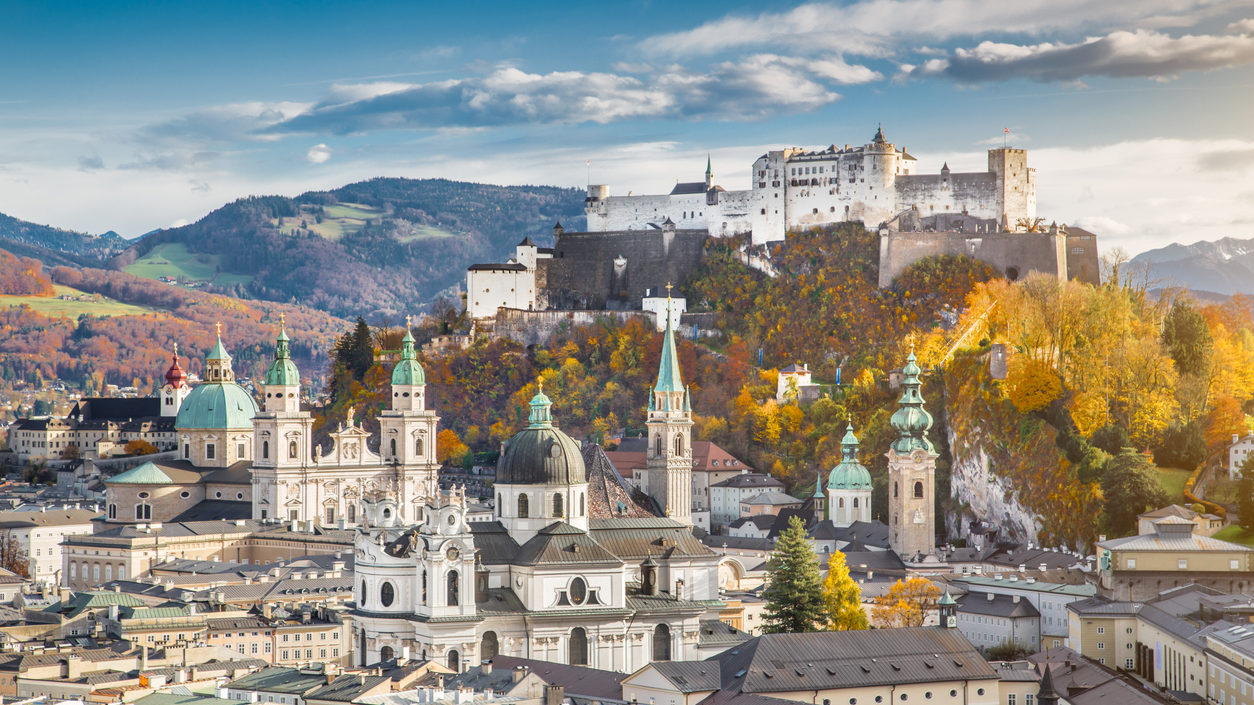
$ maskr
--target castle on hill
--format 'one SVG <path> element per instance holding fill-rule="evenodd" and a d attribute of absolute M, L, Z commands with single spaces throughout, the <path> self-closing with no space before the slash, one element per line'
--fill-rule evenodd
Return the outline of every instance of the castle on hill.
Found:
<path fill-rule="evenodd" d="M 702 229 L 717 237 L 750 233 L 754 244 L 783 240 L 788 230 L 857 220 L 872 229 L 910 210 L 925 216 L 963 214 L 975 220 L 976 232 L 995 232 L 1014 229 L 1021 220 L 1030 221 L 1036 217 L 1036 171 L 1027 166 L 1027 150 L 1010 148 L 989 149 L 987 171 L 953 174 L 947 164 L 936 174 L 917 174 L 917 158 L 886 139 L 881 128 L 866 145 L 807 150 L 795 147 L 771 151 L 757 158 L 750 169 L 751 189 L 731 192 L 715 184 L 712 165 L 708 160 L 704 181 L 677 183 L 668 195 L 610 196 L 608 185 L 590 185 L 585 207 L 588 231 L 615 231 L 657 228 L 668 218 L 680 229 Z"/>

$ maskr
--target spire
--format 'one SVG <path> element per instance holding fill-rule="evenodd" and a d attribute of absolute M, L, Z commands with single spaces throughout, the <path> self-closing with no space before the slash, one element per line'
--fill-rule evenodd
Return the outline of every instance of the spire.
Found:
<path fill-rule="evenodd" d="M 859 446 L 859 441 L 855 435 L 850 421 L 847 425 L 846 433 L 843 437 L 841 442 L 842 452 L 842 462 L 850 462 L 857 463 L 858 459 L 857 455 Z"/>
<path fill-rule="evenodd" d="M 186 382 L 187 376 L 179 364 L 178 347 L 177 341 L 173 345 L 172 362 L 164 377 L 168 385 L 176 389 L 181 388 Z"/>
<path fill-rule="evenodd" d="M 882 131 L 882 124 L 877 124 L 877 130 L 873 138 L 873 143 L 878 144 L 882 144 L 886 142 L 886 139 Z"/>
<path fill-rule="evenodd" d="M 705 173 L 705 177 L 706 185 L 707 189 L 711 187 L 713 179 L 712 164 L 711 156 L 707 152 L 707 167 Z"/>
<path fill-rule="evenodd" d="M 684 396 L 683 411 L 687 412 L 691 412 L 690 386 L 685 385 L 684 390 Z"/>
<path fill-rule="evenodd" d="M 394 367 L 392 377 L 392 384 L 402 386 L 425 386 L 425 371 L 417 361 L 416 357 L 415 340 L 412 334 L 412 319 L 407 315 L 406 320 L 405 333 L 402 340 L 401 358 Z"/>
<path fill-rule="evenodd" d="M 543 383 L 542 379 L 537 379 L 537 393 L 530 402 L 529 428 L 547 428 L 552 426 L 551 401 L 543 392 Z"/>
<path fill-rule="evenodd" d="M 215 324 L 216 338 L 215 345 L 205 358 L 205 381 L 212 383 L 234 383 L 233 369 L 231 363 L 232 358 L 226 350 L 221 338 L 221 322 Z"/>
<path fill-rule="evenodd" d="M 666 323 L 657 379 L 654 392 L 683 392 L 682 381 L 677 352 L 675 346 L 671 318 L 671 297 L 670 293 L 672 286 L 669 282 L 667 288 L 668 292 L 666 310 Z"/>
<path fill-rule="evenodd" d="M 230 361 L 231 357 L 226 351 L 221 338 L 221 322 L 215 323 L 216 343 L 207 356 L 206 360 L 223 360 Z"/>
<path fill-rule="evenodd" d="M 285 325 L 285 315 L 280 313 L 280 331 L 276 341 L 276 359 L 286 359 L 290 357 L 289 344 L 290 340 L 286 332 Z"/>
<path fill-rule="evenodd" d="M 902 383 L 902 394 L 899 400 L 900 407 L 893 415 L 890 420 L 891 425 L 897 430 L 899 438 L 892 443 L 892 448 L 900 453 L 909 453 L 916 449 L 933 452 L 933 446 L 926 436 L 933 423 L 932 415 L 924 409 L 924 400 L 920 393 L 921 383 L 919 377 L 921 370 L 917 364 L 912 342 L 906 365 L 901 369 L 905 377 Z"/>
<path fill-rule="evenodd" d="M 1048 660 L 1040 664 L 1044 672 L 1040 683 L 1037 701 L 1042 705 L 1056 705 L 1059 701 L 1059 695 L 1053 682 L 1052 669 Z"/>

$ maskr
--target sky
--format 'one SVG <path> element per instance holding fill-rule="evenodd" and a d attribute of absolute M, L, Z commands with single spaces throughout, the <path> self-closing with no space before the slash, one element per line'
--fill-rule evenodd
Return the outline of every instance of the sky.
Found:
<path fill-rule="evenodd" d="M 730 189 L 748 188 L 752 160 L 769 149 L 867 143 L 880 123 L 887 137 L 919 159 L 918 172 L 984 170 L 989 146 L 1024 147 L 1038 176 L 1038 216 L 1095 230 L 1104 249 L 1119 247 L 1132 254 L 1174 242 L 1254 235 L 1254 0 L 855 0 L 829 3 L 505 2 L 43 2 L 8 1 L 0 34 L 0 212 L 27 220 L 95 233 L 113 230 L 127 237 L 192 221 L 236 197 L 263 194 L 293 195 L 377 176 L 438 177 L 504 184 L 609 185 L 613 194 L 666 192 L 676 180 L 698 180 L 711 154 L 716 181 Z"/>

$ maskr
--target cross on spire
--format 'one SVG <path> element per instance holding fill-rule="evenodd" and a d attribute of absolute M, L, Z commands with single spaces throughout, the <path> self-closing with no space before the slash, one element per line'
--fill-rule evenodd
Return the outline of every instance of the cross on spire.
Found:
<path fill-rule="evenodd" d="M 219 338 L 221 334 L 221 325 L 220 321 L 215 323 L 216 334 L 217 334 Z"/>
<path fill-rule="evenodd" d="M 673 287 L 672 283 L 668 281 L 667 285 L 666 283 L 666 287 L 668 294 L 668 299 L 672 298 L 671 297 L 671 291 Z"/>
<path fill-rule="evenodd" d="M 408 315 L 406 317 L 406 328 L 408 329 L 412 328 L 412 316 Z"/>
<path fill-rule="evenodd" d="M 280 323 L 281 327 L 285 326 L 285 313 L 281 312 L 280 315 Z"/>
<path fill-rule="evenodd" d="M 178 345 L 177 341 L 173 343 L 173 353 L 176 359 L 177 359 L 178 355 Z"/>

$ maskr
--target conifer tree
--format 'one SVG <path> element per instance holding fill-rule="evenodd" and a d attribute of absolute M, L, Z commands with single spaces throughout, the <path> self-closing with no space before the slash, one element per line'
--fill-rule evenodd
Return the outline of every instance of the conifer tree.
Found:
<path fill-rule="evenodd" d="M 815 554 L 807 538 L 804 525 L 798 516 L 790 519 L 788 528 L 781 533 L 768 566 L 770 577 L 762 595 L 766 599 L 764 632 L 773 633 L 814 632 L 826 624 L 824 609 L 821 580 Z"/>
<path fill-rule="evenodd" d="M 866 614 L 862 608 L 860 587 L 850 576 L 844 553 L 834 550 L 829 560 L 828 573 L 822 587 L 822 596 L 826 620 L 826 629 L 832 631 L 862 630 L 869 628 Z"/>

